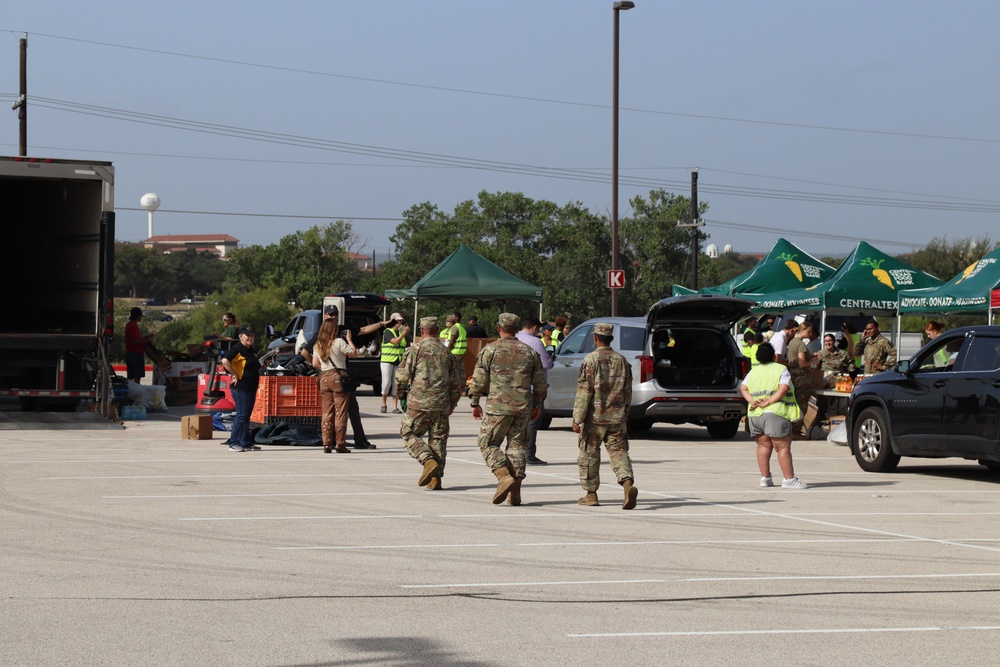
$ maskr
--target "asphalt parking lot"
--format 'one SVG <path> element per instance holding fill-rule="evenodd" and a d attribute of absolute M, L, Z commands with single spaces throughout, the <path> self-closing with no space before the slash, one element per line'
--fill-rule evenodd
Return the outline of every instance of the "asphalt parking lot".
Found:
<path fill-rule="evenodd" d="M 195 442 L 180 439 L 180 407 L 117 430 L 0 430 L 0 624 L 5 665 L 599 665 L 722 664 L 879 665 L 992 664 L 1000 633 L 1000 482 L 975 462 L 904 460 L 895 474 L 863 474 L 844 448 L 817 441 L 794 443 L 796 473 L 812 487 L 805 491 L 759 488 L 753 445 L 742 431 L 733 441 L 709 442 L 703 428 L 658 426 L 631 444 L 640 501 L 633 512 L 620 510 L 621 492 L 604 463 L 599 507 L 580 507 L 574 436 L 566 419 L 540 434 L 539 455 L 551 465 L 529 468 L 521 507 L 490 504 L 495 480 L 483 466 L 467 401 L 454 416 L 443 492 L 417 487 L 419 468 L 400 445 L 397 415 L 377 415 L 378 398 L 361 398 L 367 433 L 379 449 L 327 456 L 318 448 L 265 446 L 261 452 L 231 453 L 216 439 Z"/>

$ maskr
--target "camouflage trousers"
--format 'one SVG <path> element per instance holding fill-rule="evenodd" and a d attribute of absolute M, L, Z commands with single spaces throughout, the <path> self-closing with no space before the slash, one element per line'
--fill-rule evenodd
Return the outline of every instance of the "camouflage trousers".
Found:
<path fill-rule="evenodd" d="M 447 440 L 450 430 L 449 416 L 447 412 L 441 411 L 424 411 L 408 410 L 402 418 L 400 432 L 408 454 L 422 464 L 432 458 L 442 466 L 442 476 L 446 460 Z M 422 439 L 425 434 L 428 440 Z"/>
<path fill-rule="evenodd" d="M 606 443 L 610 463 L 619 485 L 627 479 L 634 479 L 631 461 L 628 452 L 629 447 L 626 427 L 623 423 L 599 424 L 588 422 L 581 425 L 578 444 L 579 448 L 578 463 L 581 485 L 586 492 L 596 492 L 600 485 L 599 473 L 601 450 L 601 445 Z"/>
<path fill-rule="evenodd" d="M 485 461 L 491 470 L 507 467 L 512 471 L 515 477 L 523 479 L 525 474 L 527 427 L 531 411 L 510 415 L 484 414 L 481 425 L 478 443 Z M 501 446 L 505 438 L 507 439 L 506 451 L 502 450 Z"/>
<path fill-rule="evenodd" d="M 793 423 L 800 427 L 808 410 L 809 400 L 814 392 L 810 383 L 810 377 L 808 369 L 797 368 L 789 370 L 794 387 L 794 394 L 796 402 L 801 412 L 801 417 Z"/>

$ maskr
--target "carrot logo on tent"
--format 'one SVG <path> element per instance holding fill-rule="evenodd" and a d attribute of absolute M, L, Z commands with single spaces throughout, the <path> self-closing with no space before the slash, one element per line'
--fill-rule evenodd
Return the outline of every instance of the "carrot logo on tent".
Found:
<path fill-rule="evenodd" d="M 880 268 L 882 264 L 885 260 L 873 260 L 870 258 L 865 258 L 859 262 L 859 265 L 871 267 L 873 269 L 872 273 L 879 282 L 893 289 L 895 289 L 889 273 L 885 270 Z"/>
<path fill-rule="evenodd" d="M 781 253 L 778 257 L 779 260 L 783 260 L 785 264 L 798 280 L 801 283 L 803 279 L 803 274 L 800 265 L 796 262 L 794 260 L 797 255 L 788 253 Z"/>
<path fill-rule="evenodd" d="M 972 263 L 965 269 L 961 278 L 956 281 L 956 285 L 961 282 L 972 274 L 979 264 L 978 260 L 977 262 Z"/>

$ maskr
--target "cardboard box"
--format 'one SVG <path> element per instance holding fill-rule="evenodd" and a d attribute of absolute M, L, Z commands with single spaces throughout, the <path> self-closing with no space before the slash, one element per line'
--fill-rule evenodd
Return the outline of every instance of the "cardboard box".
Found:
<path fill-rule="evenodd" d="M 818 421 L 819 412 L 817 398 L 814 396 L 809 399 L 806 413 L 803 421 L 804 433 L 808 434 L 812 428 Z"/>
<path fill-rule="evenodd" d="M 824 379 L 824 372 L 820 369 L 809 369 L 809 379 L 810 387 L 815 390 L 827 388 Z"/>
<path fill-rule="evenodd" d="M 212 415 L 189 415 L 182 417 L 182 439 L 191 440 L 211 440 L 213 436 L 212 419 Z"/>

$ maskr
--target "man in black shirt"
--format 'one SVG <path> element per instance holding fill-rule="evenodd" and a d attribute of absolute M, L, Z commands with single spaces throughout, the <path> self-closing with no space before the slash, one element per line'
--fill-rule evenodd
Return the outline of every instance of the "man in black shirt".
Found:
<path fill-rule="evenodd" d="M 489 336 L 485 329 L 480 325 L 478 323 L 478 318 L 475 316 L 471 316 L 468 321 L 468 325 L 466 328 L 466 338 L 488 338 Z"/>
<path fill-rule="evenodd" d="M 251 442 L 249 428 L 249 420 L 255 404 L 261 366 L 254 350 L 255 333 L 252 327 L 245 325 L 238 331 L 238 341 L 233 343 L 222 359 L 222 364 L 230 374 L 232 394 L 236 409 L 230 441 L 229 450 L 235 452 L 252 451 L 261 449 Z"/>

